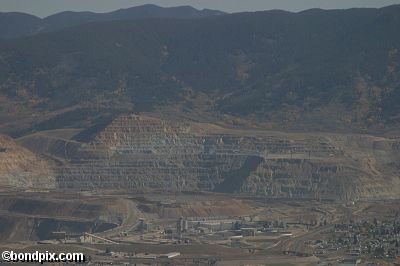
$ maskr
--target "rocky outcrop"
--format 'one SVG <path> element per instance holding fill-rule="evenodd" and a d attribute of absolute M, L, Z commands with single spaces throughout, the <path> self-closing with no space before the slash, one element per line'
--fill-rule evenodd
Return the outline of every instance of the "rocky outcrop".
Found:
<path fill-rule="evenodd" d="M 398 197 L 400 191 L 399 166 L 399 142 L 388 139 L 357 135 L 302 134 L 247 130 L 227 129 L 205 124 L 183 123 L 144 116 L 128 115 L 120 117 L 98 134 L 93 142 L 82 144 L 68 164 L 57 170 L 57 185 L 59 189 L 82 190 L 105 189 L 160 189 L 168 191 L 212 191 L 230 193 L 242 193 L 272 197 L 308 198 L 341 199 L 345 200 L 363 198 L 391 198 Z"/>

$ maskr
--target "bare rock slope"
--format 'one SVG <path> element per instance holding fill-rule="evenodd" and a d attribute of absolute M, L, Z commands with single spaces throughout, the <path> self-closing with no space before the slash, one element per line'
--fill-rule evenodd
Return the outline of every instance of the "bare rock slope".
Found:
<path fill-rule="evenodd" d="M 50 162 L 40 157 L 27 149 L 20 146 L 7 136 L 0 135 L 0 186 L 19 188 L 26 189 L 32 188 L 41 189 L 48 189 L 55 188 L 55 181 L 53 169 L 54 165 Z"/>
<path fill-rule="evenodd" d="M 57 185 L 59 189 L 81 190 L 106 189 L 160 189 L 170 191 L 210 191 L 230 193 L 241 193 L 272 197 L 340 199 L 344 200 L 366 198 L 396 198 L 400 193 L 400 166 L 398 162 L 400 155 L 400 140 L 365 135 L 317 134 L 288 133 L 254 130 L 225 129 L 214 125 L 166 121 L 152 117 L 127 115 L 120 117 L 99 133 L 93 141 L 82 144 L 68 160 L 67 164 L 57 170 Z"/>

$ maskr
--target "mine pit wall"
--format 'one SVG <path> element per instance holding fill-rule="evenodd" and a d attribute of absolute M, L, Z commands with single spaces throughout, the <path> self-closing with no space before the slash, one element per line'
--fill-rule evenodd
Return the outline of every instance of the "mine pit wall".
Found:
<path fill-rule="evenodd" d="M 306 198 L 329 199 L 338 199 L 345 200 L 350 198 L 357 197 L 357 177 L 359 174 L 356 170 L 346 166 L 328 162 L 304 159 L 275 159 L 273 160 L 268 160 L 259 167 L 256 172 L 252 173 L 246 180 L 242 187 L 242 192 L 249 194 L 256 194 L 282 198 Z M 351 177 L 349 178 L 341 178 L 343 177 Z"/>
<path fill-rule="evenodd" d="M 22 138 L 18 140 L 18 143 L 24 147 L 36 153 L 45 154 L 49 156 L 49 157 L 57 162 L 62 161 L 66 159 L 73 158 L 77 151 L 80 147 L 81 143 L 74 141 L 67 140 L 54 138 L 50 138 L 45 136 L 40 135 L 36 135 L 28 138 Z"/>
<path fill-rule="evenodd" d="M 344 137 L 299 137 L 292 139 L 286 136 L 267 135 L 257 136 L 223 133 L 208 133 L 204 131 L 193 130 L 190 124 L 167 121 L 149 117 L 131 115 L 118 118 L 101 132 L 92 142 L 83 144 L 65 166 L 58 168 L 55 180 L 59 190 L 133 189 L 162 189 L 166 191 L 197 191 L 201 190 L 234 193 L 242 193 L 272 197 L 297 198 L 339 199 L 343 200 L 363 198 L 391 198 L 399 195 L 398 170 L 394 165 L 399 153 L 399 143 L 387 143 L 386 139 L 372 140 L 368 137 L 362 138 L 348 139 Z M 384 154 L 386 161 L 376 160 L 372 162 L 365 161 L 370 157 Z M 389 165 L 392 172 L 389 177 L 380 172 Z M 369 154 L 377 146 L 381 147 L 377 154 Z M 364 154 L 367 150 L 368 156 Z"/>

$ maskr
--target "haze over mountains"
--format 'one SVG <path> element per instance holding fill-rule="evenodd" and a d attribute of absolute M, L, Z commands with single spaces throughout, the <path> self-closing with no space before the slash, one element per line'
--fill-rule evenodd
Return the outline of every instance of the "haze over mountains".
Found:
<path fill-rule="evenodd" d="M 107 13 L 81 12 L 76 12 L 68 11 L 49 16 L 43 19 L 29 14 L 14 12 L 0 13 L 0 38 L 12 38 L 33 35 L 38 33 L 54 31 L 69 27 L 88 23 L 105 21 L 126 20 L 149 18 L 198 18 L 224 14 L 224 12 L 205 9 L 203 10 L 198 10 L 189 6 L 184 6 L 168 8 L 164 8 L 149 4 L 147 5 L 139 6 L 126 9 L 122 9 Z"/>

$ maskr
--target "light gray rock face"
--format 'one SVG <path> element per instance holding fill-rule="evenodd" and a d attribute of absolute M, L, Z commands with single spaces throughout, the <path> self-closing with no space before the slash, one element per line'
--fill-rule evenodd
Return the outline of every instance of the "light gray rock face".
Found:
<path fill-rule="evenodd" d="M 58 168 L 56 181 L 58 189 L 67 190 L 131 189 L 156 189 L 168 191 L 212 191 L 230 193 L 240 193 L 272 197 L 338 199 L 345 200 L 363 198 L 391 198 L 398 197 L 400 188 L 398 160 L 399 154 L 399 142 L 388 139 L 357 135 L 336 135 L 320 134 L 316 135 L 230 129 L 225 129 L 210 125 L 169 121 L 144 116 L 128 115 L 119 117 L 97 136 L 94 141 L 82 145 L 66 165 Z"/>

